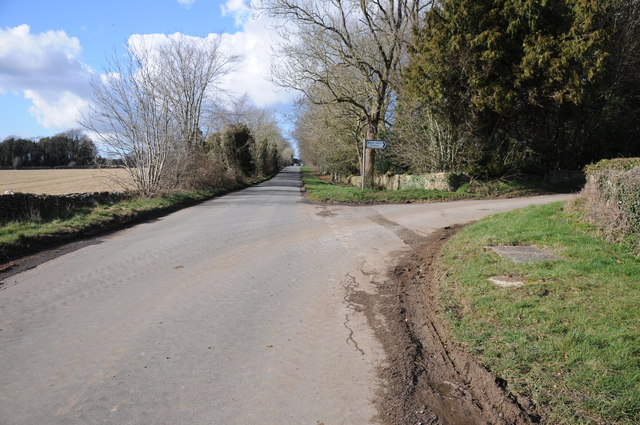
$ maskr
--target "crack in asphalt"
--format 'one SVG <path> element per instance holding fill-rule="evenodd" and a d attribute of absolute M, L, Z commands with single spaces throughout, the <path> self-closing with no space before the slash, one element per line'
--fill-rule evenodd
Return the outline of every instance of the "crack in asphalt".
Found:
<path fill-rule="evenodd" d="M 354 313 L 362 310 L 362 306 L 349 300 L 355 292 L 355 288 L 359 286 L 355 278 L 348 273 L 340 283 L 345 289 L 345 295 L 342 302 L 346 305 L 347 309 L 353 310 Z M 354 348 L 364 357 L 365 353 L 360 347 L 354 337 L 355 332 L 349 325 L 350 321 L 350 317 L 349 313 L 346 313 L 343 325 L 349 332 L 349 334 L 345 341 L 348 345 L 353 344 Z"/>

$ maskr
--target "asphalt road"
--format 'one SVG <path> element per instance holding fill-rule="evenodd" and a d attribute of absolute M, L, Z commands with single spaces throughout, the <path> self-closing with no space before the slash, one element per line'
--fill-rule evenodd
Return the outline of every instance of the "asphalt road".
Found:
<path fill-rule="evenodd" d="M 375 370 L 386 358 L 360 310 L 346 300 L 353 289 L 374 292 L 397 252 L 406 248 L 397 231 L 406 228 L 424 236 L 436 228 L 477 219 L 495 212 L 568 198 L 557 196 L 522 199 L 361 207 L 321 206 L 305 203 L 299 192 L 299 170 L 291 166 L 269 182 L 195 206 L 101 239 L 99 243 L 74 251 L 9 278 L 0 291 L 0 424 L 215 424 L 326 425 L 375 423 L 374 395 L 381 383 Z"/>

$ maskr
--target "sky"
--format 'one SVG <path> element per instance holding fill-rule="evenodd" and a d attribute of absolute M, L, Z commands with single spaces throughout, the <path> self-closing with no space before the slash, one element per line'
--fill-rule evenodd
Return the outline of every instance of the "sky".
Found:
<path fill-rule="evenodd" d="M 275 35 L 266 17 L 252 12 L 249 0 L 109 0 L 98 1 L 76 0 L 0 0 L 0 141 L 9 136 L 30 137 L 50 136 L 72 128 L 79 128 L 78 119 L 89 104 L 91 93 L 90 80 L 105 73 L 108 57 L 121 53 L 128 40 L 172 35 L 176 33 L 205 38 L 210 34 L 222 34 L 224 47 L 243 56 L 243 60 L 222 84 L 224 89 L 237 96 L 246 93 L 254 106 L 284 111 L 296 95 L 277 87 L 267 80 L 270 64 L 270 51 Z"/>

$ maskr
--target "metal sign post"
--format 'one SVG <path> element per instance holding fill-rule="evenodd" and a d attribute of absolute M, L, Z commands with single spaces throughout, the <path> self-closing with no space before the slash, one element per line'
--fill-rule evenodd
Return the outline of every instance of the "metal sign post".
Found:
<path fill-rule="evenodd" d="M 361 189 L 364 190 L 365 188 L 366 165 L 366 140 L 363 141 L 362 162 L 362 166 L 361 185 Z"/>
<path fill-rule="evenodd" d="M 362 173 L 362 189 L 366 188 L 365 187 L 366 169 L 366 149 L 384 149 L 388 146 L 384 140 L 365 140 L 363 144 L 363 150 Z"/>

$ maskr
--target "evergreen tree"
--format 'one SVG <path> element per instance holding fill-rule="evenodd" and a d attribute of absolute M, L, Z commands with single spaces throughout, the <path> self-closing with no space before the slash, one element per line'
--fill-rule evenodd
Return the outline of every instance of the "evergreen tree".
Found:
<path fill-rule="evenodd" d="M 416 32 L 409 66 L 405 69 L 400 100 L 400 113 L 415 114 L 415 109 L 430 109 L 465 136 L 467 158 L 486 172 L 504 172 L 510 167 L 534 164 L 544 168 L 575 167 L 588 160 L 598 148 L 584 144 L 592 123 L 584 119 L 600 106 L 602 86 L 611 70 L 612 41 L 616 30 L 610 22 L 615 13 L 612 1 L 584 0 L 441 0 L 429 11 L 422 26 Z"/>
<path fill-rule="evenodd" d="M 256 165 L 251 151 L 254 149 L 255 141 L 251 132 L 247 126 L 243 124 L 228 124 L 221 133 L 214 136 L 214 144 L 217 145 L 222 157 L 227 165 L 227 168 L 239 171 L 245 176 L 251 176 L 255 173 Z"/>

